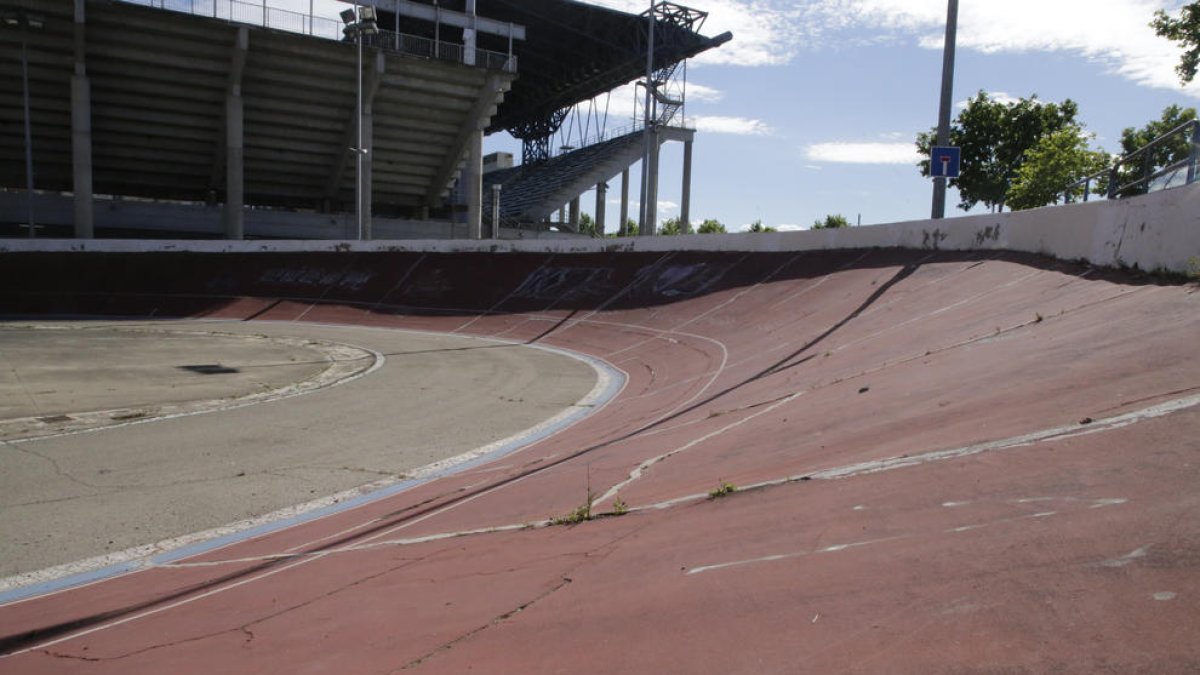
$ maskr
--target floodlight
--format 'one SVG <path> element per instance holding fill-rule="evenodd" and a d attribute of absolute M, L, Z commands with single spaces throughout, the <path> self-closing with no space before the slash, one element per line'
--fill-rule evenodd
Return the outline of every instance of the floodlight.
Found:
<path fill-rule="evenodd" d="M 377 19 L 376 8 L 372 6 L 363 6 L 359 8 L 359 20 L 363 22 L 375 22 Z"/>
<path fill-rule="evenodd" d="M 347 9 L 340 12 L 340 16 L 344 23 L 348 25 L 354 23 L 356 19 L 355 10 L 353 9 Z"/>

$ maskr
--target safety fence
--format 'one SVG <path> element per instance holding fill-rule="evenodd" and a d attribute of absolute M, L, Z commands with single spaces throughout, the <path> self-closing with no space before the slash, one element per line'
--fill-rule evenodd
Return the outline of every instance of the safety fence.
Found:
<path fill-rule="evenodd" d="M 1115 159 L 1112 166 L 1080 179 L 1065 188 L 1061 194 L 1064 202 L 1071 203 L 1081 198 L 1086 202 L 1094 195 L 1100 195 L 1109 199 L 1132 196 L 1193 183 L 1200 178 L 1200 119 L 1185 122 L 1139 149 Z"/>

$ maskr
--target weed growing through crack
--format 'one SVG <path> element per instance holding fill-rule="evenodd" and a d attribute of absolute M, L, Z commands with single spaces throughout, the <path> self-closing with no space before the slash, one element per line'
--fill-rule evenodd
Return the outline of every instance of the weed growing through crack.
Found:
<path fill-rule="evenodd" d="M 592 504 L 595 498 L 590 485 L 590 463 L 587 468 L 586 492 L 585 493 L 586 499 L 582 504 L 564 516 L 555 517 L 550 519 L 551 525 L 567 525 L 581 523 L 592 519 Z"/>
<path fill-rule="evenodd" d="M 563 516 L 552 518 L 551 525 L 569 525 L 584 522 L 592 519 L 591 508 L 591 501 L 590 500 L 581 505 L 569 513 Z"/>
<path fill-rule="evenodd" d="M 725 481 L 721 481 L 716 489 L 709 492 L 709 499 L 715 499 L 720 498 L 733 493 L 737 490 L 737 487 L 731 483 Z"/>
<path fill-rule="evenodd" d="M 629 512 L 629 506 L 624 500 L 618 497 L 612 504 L 612 514 L 616 516 L 624 515 Z"/>

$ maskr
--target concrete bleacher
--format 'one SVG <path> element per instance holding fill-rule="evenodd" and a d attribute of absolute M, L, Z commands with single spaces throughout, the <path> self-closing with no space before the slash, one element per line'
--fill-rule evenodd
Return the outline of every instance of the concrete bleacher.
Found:
<path fill-rule="evenodd" d="M 537 223 L 544 220 L 566 203 L 599 184 L 607 181 L 642 159 L 645 143 L 643 131 L 640 130 L 565 153 L 538 164 L 525 165 L 491 172 L 484 175 L 484 214 L 492 213 L 492 185 L 501 185 L 500 204 L 501 222 Z M 676 127 L 660 127 L 657 134 L 660 142 L 670 140 L 687 141 L 694 135 L 694 130 Z"/>
<path fill-rule="evenodd" d="M 79 161 L 72 153 L 72 112 L 90 112 L 91 180 L 94 194 L 177 203 L 213 204 L 226 201 L 230 97 L 236 98 L 243 128 L 242 170 L 245 206 L 307 211 L 353 210 L 355 187 L 356 48 L 351 43 L 118 2 L 86 2 L 86 21 L 77 22 L 71 0 L 35 3 L 42 27 L 27 29 L 35 186 L 46 200 L 74 190 Z M 475 67 L 368 48 L 364 54 L 364 104 L 373 124 L 364 145 L 373 149 L 372 176 L 374 211 L 387 216 L 416 217 L 427 207 L 437 207 L 451 185 L 473 131 L 490 119 L 515 75 L 500 68 Z M 25 186 L 20 29 L 0 25 L 0 126 L 18 132 L 0 135 L 0 185 L 16 188 Z M 24 222 L 24 193 L 0 191 L 0 222 Z M 78 100 L 80 77 L 90 94 L 90 106 Z M 38 224 L 53 225 L 54 221 L 39 217 Z"/>

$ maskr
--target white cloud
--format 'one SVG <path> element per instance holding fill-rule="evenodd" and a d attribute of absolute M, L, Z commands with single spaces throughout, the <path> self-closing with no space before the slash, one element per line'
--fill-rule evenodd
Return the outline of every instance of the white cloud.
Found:
<path fill-rule="evenodd" d="M 701 115 L 689 117 L 690 122 L 701 132 L 741 135 L 768 135 L 772 133 L 771 127 L 765 123 L 759 120 L 741 117 L 727 116 L 710 116 Z"/>
<path fill-rule="evenodd" d="M 689 102 L 714 103 L 723 100 L 724 96 L 724 92 L 715 88 L 700 84 L 689 82 L 686 88 L 686 97 Z"/>
<path fill-rule="evenodd" d="M 848 142 L 837 141 L 809 145 L 804 152 L 808 160 L 817 162 L 861 164 L 910 164 L 918 162 L 921 158 L 914 144 L 910 142 L 893 143 L 877 142 Z"/>
<path fill-rule="evenodd" d="M 801 231 L 810 229 L 811 225 L 787 224 L 781 224 L 774 227 L 781 232 L 790 231 Z"/>
<path fill-rule="evenodd" d="M 1006 92 L 997 91 L 995 92 L 987 92 L 990 99 L 996 102 L 1008 105 L 1015 104 L 1020 101 L 1020 97 L 1014 96 Z M 965 109 L 969 103 L 967 98 L 956 103 L 955 106 L 958 109 Z"/>
<path fill-rule="evenodd" d="M 675 213 L 680 209 L 679 204 L 673 201 L 667 200 L 660 200 L 657 202 L 659 215 L 661 216 L 665 213 Z M 631 216 L 635 218 L 640 207 L 640 201 L 632 198 L 628 203 Z M 620 205 L 620 198 L 607 200 L 609 204 Z M 630 189 L 636 189 L 636 184 Z"/>
<path fill-rule="evenodd" d="M 1069 52 L 1106 64 L 1112 72 L 1145 86 L 1178 90 L 1179 84 L 1174 69 L 1179 57 L 1179 49 L 1167 40 L 1157 37 L 1149 26 L 1154 10 L 1176 6 L 1162 0 L 1107 0 L 1101 5 L 1092 0 L 1008 0 L 1004 2 L 969 2 L 961 4 L 958 23 L 957 47 L 988 53 Z M 819 26 L 809 33 L 831 30 L 868 29 L 893 38 L 914 39 L 919 46 L 939 50 L 943 44 L 946 3 L 942 0 L 817 0 L 808 5 L 804 12 L 807 23 Z M 1188 92 L 1200 96 L 1200 83 L 1189 88 Z"/>

